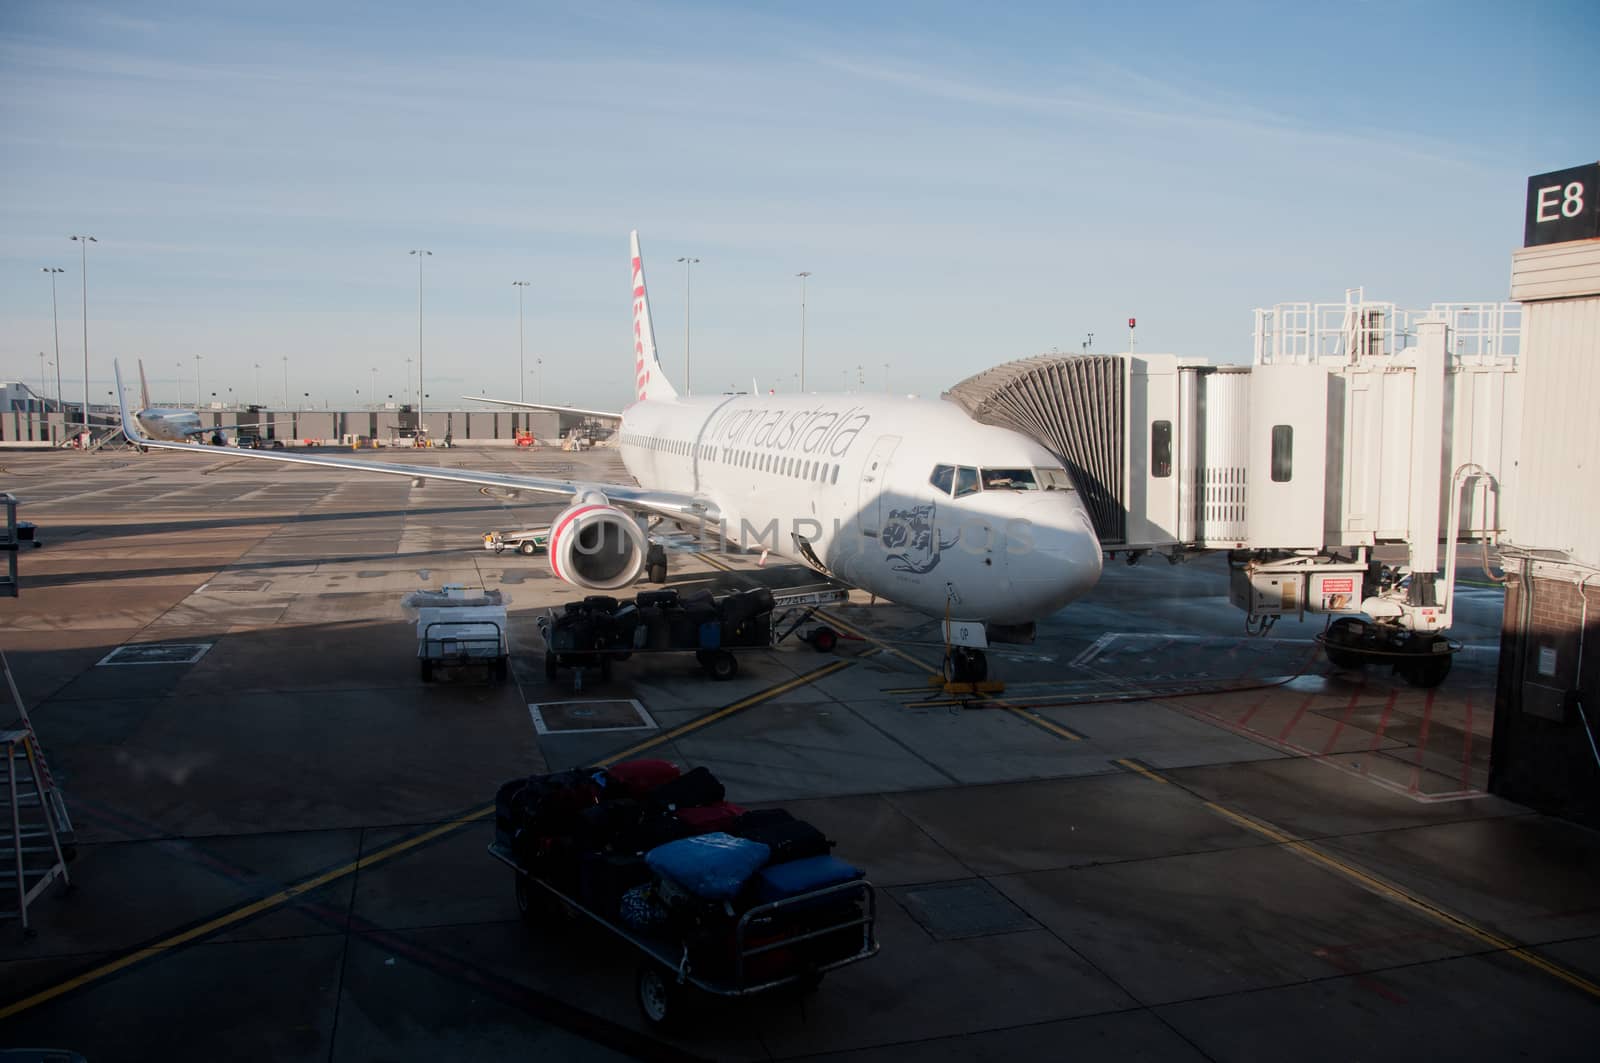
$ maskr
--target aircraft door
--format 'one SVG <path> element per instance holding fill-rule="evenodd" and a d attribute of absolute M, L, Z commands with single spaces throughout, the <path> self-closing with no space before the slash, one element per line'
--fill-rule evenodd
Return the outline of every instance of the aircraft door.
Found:
<path fill-rule="evenodd" d="M 862 534 L 873 537 L 878 536 L 883 524 L 883 507 L 888 480 L 887 475 L 891 457 L 902 437 L 889 435 L 876 440 L 863 465 L 858 487 L 858 528 Z"/>

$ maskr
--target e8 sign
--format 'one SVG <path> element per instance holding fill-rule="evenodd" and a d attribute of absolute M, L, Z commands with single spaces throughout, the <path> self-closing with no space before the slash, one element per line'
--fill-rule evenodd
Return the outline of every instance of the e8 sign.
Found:
<path fill-rule="evenodd" d="M 1525 221 L 1524 246 L 1534 246 L 1600 237 L 1600 212 L 1597 208 L 1596 193 L 1600 191 L 1600 163 L 1529 177 Z"/>

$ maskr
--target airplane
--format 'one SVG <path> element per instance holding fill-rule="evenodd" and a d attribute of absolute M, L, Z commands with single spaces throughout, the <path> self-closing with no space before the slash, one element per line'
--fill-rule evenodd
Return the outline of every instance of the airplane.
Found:
<path fill-rule="evenodd" d="M 861 394 L 821 394 L 680 396 L 668 380 L 657 354 L 638 233 L 631 234 L 634 402 L 617 415 L 619 454 L 637 486 L 269 451 L 240 455 L 260 459 L 549 494 L 571 500 L 551 524 L 547 555 L 553 576 L 584 590 L 607 593 L 630 585 L 646 572 L 657 582 L 665 580 L 665 551 L 649 542 L 651 517 L 712 530 L 741 550 L 775 554 L 874 595 L 947 622 L 946 678 L 958 682 L 982 680 L 988 672 L 984 649 L 992 642 L 1031 642 L 1036 623 L 1089 591 L 1099 579 L 1102 553 L 1087 511 L 1062 463 L 1037 442 L 1011 430 L 977 423 L 951 401 Z M 210 448 L 146 436 L 123 402 L 124 430 L 136 444 L 209 454 Z M 569 409 L 526 402 L 527 408 Z"/>
<path fill-rule="evenodd" d="M 140 359 L 139 367 L 141 406 L 132 416 L 150 440 L 177 443 L 187 443 L 197 437 L 203 440 L 208 436 L 218 446 L 225 437 L 222 428 L 201 425 L 199 411 L 187 408 L 155 407 L 151 405 L 143 364 Z M 125 431 L 130 441 L 138 445 L 151 445 L 144 440 L 138 439 Z M 235 425 L 234 428 L 259 427 L 252 425 Z M 118 378 L 119 402 L 121 394 L 120 372 Z M 125 429 L 128 418 L 124 417 Z"/>

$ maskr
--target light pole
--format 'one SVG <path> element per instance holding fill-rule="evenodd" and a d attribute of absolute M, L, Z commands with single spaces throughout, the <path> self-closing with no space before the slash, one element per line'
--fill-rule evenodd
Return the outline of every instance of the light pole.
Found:
<path fill-rule="evenodd" d="M 282 357 L 284 377 L 284 405 L 287 410 L 290 406 L 288 363 L 287 354 Z"/>
<path fill-rule="evenodd" d="M 255 405 L 259 408 L 261 405 L 260 374 L 260 363 L 254 363 L 255 377 Z"/>
<path fill-rule="evenodd" d="M 377 398 L 378 393 L 377 382 L 378 369 L 374 366 L 371 370 L 372 376 L 372 386 L 369 393 L 376 405 L 378 401 Z"/>
<path fill-rule="evenodd" d="M 82 295 L 84 362 L 84 393 L 83 426 L 86 433 L 89 429 L 89 353 L 87 335 L 87 270 L 86 261 L 87 243 L 98 242 L 95 237 L 87 235 L 71 235 L 70 240 L 80 243 L 82 270 Z"/>
<path fill-rule="evenodd" d="M 41 361 L 41 387 L 39 395 L 40 403 L 40 413 L 45 414 L 45 401 L 47 397 L 46 363 L 47 357 L 45 352 L 39 352 L 39 356 Z"/>
<path fill-rule="evenodd" d="M 60 377 L 61 363 L 59 348 L 59 321 L 57 305 L 56 282 L 56 275 L 64 273 L 64 269 L 57 267 L 44 267 L 40 270 L 51 275 L 52 297 L 52 308 L 55 354 L 54 361 L 57 379 L 56 400 L 65 420 L 64 409 L 61 405 L 63 396 Z"/>
<path fill-rule="evenodd" d="M 196 410 L 202 409 L 203 404 L 201 387 L 200 366 L 202 356 L 197 354 L 193 356 L 195 365 L 196 401 Z"/>
<path fill-rule="evenodd" d="M 409 402 L 411 393 L 410 384 L 410 377 L 411 367 L 413 359 L 409 357 L 405 358 L 406 366 L 405 386 L 403 390 L 405 398 L 405 401 Z"/>
<path fill-rule="evenodd" d="M 686 284 L 685 293 L 685 368 L 684 385 L 686 394 L 692 395 L 692 390 L 690 360 L 690 332 L 691 310 L 691 268 L 693 264 L 700 263 L 700 259 L 692 257 L 681 257 L 676 260 L 685 265 Z"/>
<path fill-rule="evenodd" d="M 181 376 L 175 376 L 175 389 L 177 393 L 177 397 L 175 405 L 182 406 L 181 381 Z M 181 374 L 182 366 L 182 361 L 180 360 L 174 364 L 178 374 Z"/>
<path fill-rule="evenodd" d="M 535 392 L 534 401 L 537 402 L 542 391 L 542 357 L 536 360 L 536 368 L 534 372 L 535 380 Z"/>
<path fill-rule="evenodd" d="M 423 259 L 432 255 L 431 251 L 424 249 L 413 249 L 408 253 L 418 258 L 418 346 L 417 365 L 418 379 L 417 424 L 419 433 L 424 432 L 424 412 L 423 408 L 424 388 L 423 347 Z"/>
<path fill-rule="evenodd" d="M 524 349 L 524 300 L 525 290 L 531 282 L 523 281 L 513 281 L 512 283 L 518 290 L 519 322 L 519 401 L 526 401 L 525 387 L 526 377 Z"/>
<path fill-rule="evenodd" d="M 806 340 L 806 280 L 811 275 L 811 271 L 804 271 L 795 275 L 802 280 L 802 301 L 801 305 L 802 313 L 801 322 L 802 326 L 800 354 L 799 389 L 802 394 L 805 390 L 805 362 Z"/>
<path fill-rule="evenodd" d="M 884 379 L 885 385 L 884 389 L 886 394 L 890 392 L 889 381 L 890 363 L 882 363 L 885 371 L 885 375 Z"/>

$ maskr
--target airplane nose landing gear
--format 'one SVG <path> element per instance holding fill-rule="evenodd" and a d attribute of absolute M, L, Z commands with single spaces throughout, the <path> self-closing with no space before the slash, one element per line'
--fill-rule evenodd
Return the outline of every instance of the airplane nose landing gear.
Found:
<path fill-rule="evenodd" d="M 943 663 L 943 675 L 946 683 L 982 683 L 987 677 L 987 661 L 985 651 L 959 646 L 950 646 L 947 651 Z"/>

